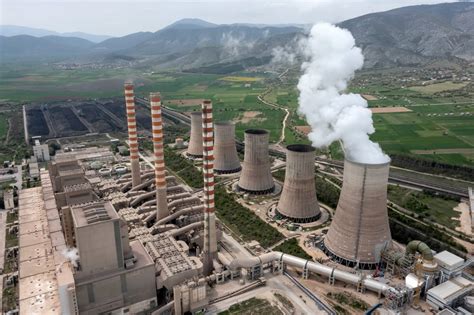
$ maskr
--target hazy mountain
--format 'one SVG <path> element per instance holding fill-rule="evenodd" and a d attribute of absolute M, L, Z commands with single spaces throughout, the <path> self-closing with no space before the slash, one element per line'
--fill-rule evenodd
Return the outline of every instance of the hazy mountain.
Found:
<path fill-rule="evenodd" d="M 61 33 L 53 31 L 43 29 L 26 27 L 22 26 L 8 25 L 0 25 L 0 35 L 3 36 L 8 36 L 8 37 L 20 35 L 27 35 L 37 37 L 49 36 L 50 35 L 65 37 L 75 37 L 85 39 L 92 42 L 97 43 L 101 42 L 107 39 L 111 38 L 111 36 L 90 34 L 81 32 L 77 32 Z"/>
<path fill-rule="evenodd" d="M 50 36 L 38 38 L 27 36 L 4 37 L 0 39 L 2 56 L 50 58 L 87 61 L 115 62 L 117 60 L 132 60 L 138 66 L 160 69 L 177 69 L 191 71 L 198 69 L 217 72 L 262 64 L 271 60 L 272 52 L 278 47 L 296 46 L 296 41 L 308 31 L 305 26 L 279 25 L 275 26 L 244 24 L 219 25 L 196 19 L 183 19 L 155 32 L 140 32 L 121 37 L 108 39 L 96 44 L 77 38 Z M 418 65 L 441 59 L 456 60 L 460 58 L 467 60 L 474 60 L 474 4 L 460 2 L 446 4 L 411 6 L 384 12 L 369 14 L 339 23 L 341 27 L 349 29 L 355 37 L 357 45 L 363 49 L 367 67 L 388 67 L 400 65 Z"/>
<path fill-rule="evenodd" d="M 186 18 L 177 21 L 164 28 L 164 29 L 168 29 L 172 28 L 177 29 L 185 29 L 204 28 L 215 27 L 219 25 L 215 24 L 200 19 L 194 18 Z"/>
<path fill-rule="evenodd" d="M 339 25 L 350 30 L 355 38 L 357 45 L 363 48 L 367 67 L 381 66 L 408 65 L 424 63 L 435 59 L 456 57 L 469 60 L 474 60 L 474 3 L 450 3 L 431 5 L 410 6 L 379 13 L 373 13 L 342 22 Z"/>
<path fill-rule="evenodd" d="M 8 36 L 0 36 L 0 55 L 2 60 L 11 61 L 17 61 L 39 59 L 48 59 L 60 57 L 67 57 L 76 56 L 85 53 L 94 46 L 94 43 L 80 38 L 68 37 L 52 36 L 36 37 L 27 35 Z"/>

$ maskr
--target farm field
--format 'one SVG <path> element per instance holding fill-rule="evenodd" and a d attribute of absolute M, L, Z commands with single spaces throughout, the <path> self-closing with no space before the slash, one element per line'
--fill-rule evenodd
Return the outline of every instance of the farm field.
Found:
<path fill-rule="evenodd" d="M 0 141 L 4 141 L 7 135 L 8 129 L 8 118 L 5 114 L 1 113 L 0 114 Z"/>
<path fill-rule="evenodd" d="M 290 113 L 286 126 L 283 145 L 299 142 L 308 143 L 306 137 L 296 130 L 296 126 L 306 126 L 306 120 L 297 113 L 298 93 L 296 88 L 299 72 L 293 70 L 279 80 L 276 73 L 243 72 L 227 75 L 201 74 L 197 73 L 147 72 L 130 69 L 106 69 L 56 70 L 40 66 L 35 70 L 13 70 L 6 67 L 0 69 L 0 99 L 16 102 L 28 101 L 39 102 L 50 102 L 56 99 L 84 99 L 121 97 L 124 78 L 134 79 L 137 95 L 147 97 L 149 92 L 160 91 L 165 105 L 182 112 L 199 111 L 201 99 L 212 99 L 214 106 L 215 120 L 230 120 L 236 122 L 236 136 L 242 140 L 244 131 L 249 128 L 262 128 L 270 130 L 270 140 L 273 144 L 279 139 L 286 108 Z M 373 118 L 376 131 L 372 136 L 388 153 L 394 153 L 414 155 L 452 164 L 474 166 L 474 103 L 470 94 L 458 92 L 470 87 L 464 83 L 458 83 L 449 81 L 421 86 L 404 87 L 397 83 L 380 82 L 380 76 L 369 79 L 363 73 L 355 78 L 347 91 L 364 94 L 374 112 Z M 45 121 L 32 124 L 36 134 L 48 135 L 49 131 Z M 146 128 L 148 114 L 139 109 L 137 113 L 139 124 Z M 277 105 L 280 109 L 260 103 L 256 97 L 263 94 L 267 102 Z M 96 117 L 103 122 L 90 122 L 102 124 L 97 129 L 108 128 L 105 117 Z M 114 107 L 110 110 L 122 116 L 121 108 Z M 448 92 L 456 94 L 446 96 Z"/>

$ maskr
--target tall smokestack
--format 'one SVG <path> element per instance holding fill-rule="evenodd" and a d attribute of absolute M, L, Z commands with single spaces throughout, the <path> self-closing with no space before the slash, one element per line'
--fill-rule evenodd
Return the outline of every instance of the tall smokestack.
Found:
<path fill-rule="evenodd" d="M 124 84 L 125 94 L 126 109 L 127 117 L 128 133 L 129 139 L 130 157 L 132 178 L 132 187 L 138 186 L 141 182 L 140 173 L 139 157 L 138 152 L 138 142 L 136 121 L 134 96 L 133 83 L 127 82 Z"/>
<path fill-rule="evenodd" d="M 274 182 L 271 173 L 271 168 L 269 154 L 269 135 L 268 131 L 260 129 L 249 129 L 245 131 L 245 145 L 244 160 L 241 175 L 238 184 L 239 189 L 254 194 L 264 194 L 273 192 L 274 188 Z"/>
<path fill-rule="evenodd" d="M 215 154 L 214 170 L 219 174 L 229 174 L 238 172 L 242 169 L 240 163 L 236 148 L 235 139 L 235 124 L 229 121 L 224 122 L 215 122 Z"/>
<path fill-rule="evenodd" d="M 343 185 L 335 215 L 324 241 L 325 252 L 333 259 L 341 263 L 352 267 L 357 266 L 362 269 L 373 269 L 380 260 L 380 253 L 391 241 L 387 207 L 387 188 L 390 162 L 378 164 L 367 164 L 351 161 L 346 158 L 344 166 Z"/>
<path fill-rule="evenodd" d="M 160 93 L 150 93 L 150 99 L 152 123 L 152 131 L 154 151 L 155 159 L 154 158 L 155 174 L 155 179 L 157 206 L 157 221 L 169 215 L 167 200 L 167 189 L 165 169 L 163 146 L 163 131 L 161 109 L 161 100 Z"/>
<path fill-rule="evenodd" d="M 306 223 L 315 221 L 319 218 L 321 214 L 316 194 L 314 166 L 315 162 L 315 149 L 309 145 L 297 144 L 287 146 L 286 163 L 286 173 L 282 193 L 277 208 L 277 212 L 281 215 L 295 222 L 302 223 Z"/>
<path fill-rule="evenodd" d="M 188 156 L 194 158 L 202 158 L 203 154 L 203 142 L 202 133 L 203 135 L 202 127 L 203 123 L 202 120 L 202 114 L 198 112 L 191 112 L 191 125 L 190 138 L 187 153 Z"/>
<path fill-rule="evenodd" d="M 212 273 L 213 269 L 213 261 L 217 254 L 216 225 L 215 220 L 214 187 L 214 167 L 213 144 L 214 140 L 212 112 L 212 102 L 206 99 L 202 104 L 202 127 L 203 165 L 204 187 L 204 208 L 205 212 L 204 217 L 204 231 L 203 266 L 204 275 L 208 275 Z"/>

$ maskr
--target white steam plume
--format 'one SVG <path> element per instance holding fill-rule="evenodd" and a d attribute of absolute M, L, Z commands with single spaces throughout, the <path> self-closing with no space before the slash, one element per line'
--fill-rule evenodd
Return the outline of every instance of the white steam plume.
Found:
<path fill-rule="evenodd" d="M 355 40 L 350 32 L 330 24 L 321 23 L 314 25 L 304 47 L 304 54 L 307 61 L 303 63 L 302 68 L 304 74 L 299 78 L 298 88 L 300 92 L 298 112 L 305 115 L 312 130 L 308 136 L 315 147 L 324 147 L 337 140 L 342 140 L 346 155 L 349 159 L 357 162 L 373 164 L 389 162 L 389 157 L 383 153 L 379 145 L 368 138 L 374 131 L 371 111 L 367 108 L 368 104 L 360 95 L 351 93 L 345 94 L 348 82 L 353 76 L 355 71 L 363 67 L 363 56 L 360 48 L 355 47 Z"/>
<path fill-rule="evenodd" d="M 77 267 L 78 265 L 79 257 L 79 253 L 77 248 L 72 247 L 72 248 L 63 249 L 62 252 L 61 252 L 64 257 L 71 262 L 74 267 Z"/>

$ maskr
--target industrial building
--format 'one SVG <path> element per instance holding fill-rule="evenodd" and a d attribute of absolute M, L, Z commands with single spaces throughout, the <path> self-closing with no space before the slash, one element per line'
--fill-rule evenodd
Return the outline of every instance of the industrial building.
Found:
<path fill-rule="evenodd" d="M 46 162 L 50 160 L 49 148 L 47 144 L 41 144 L 39 139 L 36 139 L 33 148 L 33 154 L 35 158 L 36 158 L 38 162 Z"/>
<path fill-rule="evenodd" d="M 294 222 L 301 223 L 306 223 L 316 221 L 321 215 L 321 213 L 316 195 L 314 163 L 315 157 L 314 148 L 308 145 L 295 144 L 287 146 L 285 179 L 282 192 L 277 207 L 277 213 L 283 217 L 289 219 Z"/>
<path fill-rule="evenodd" d="M 346 159 L 344 163 L 344 169 L 342 189 L 334 218 L 324 241 L 324 248 L 328 255 L 335 260 L 347 266 L 357 266 L 363 269 L 375 269 L 381 258 L 381 252 L 390 245 L 391 241 L 387 207 L 387 191 L 389 168 L 389 162 L 381 164 L 363 164 Z"/>
<path fill-rule="evenodd" d="M 245 131 L 245 137 L 244 141 L 245 145 L 244 159 L 241 174 L 238 183 L 238 188 L 243 191 L 252 194 L 267 194 L 273 192 L 275 187 L 274 181 L 271 172 L 271 164 L 269 154 L 269 135 L 268 131 L 261 129 L 249 129 Z"/>
<path fill-rule="evenodd" d="M 214 127 L 215 133 L 214 154 L 215 158 L 214 165 L 214 169 L 217 174 L 230 174 L 239 172 L 241 169 L 240 161 L 238 155 L 236 147 L 235 138 L 235 123 L 228 121 L 223 122 L 216 122 Z"/>
<path fill-rule="evenodd" d="M 202 158 L 203 154 L 203 149 L 202 128 L 202 116 L 200 112 L 193 112 L 190 114 L 191 118 L 191 125 L 190 138 L 187 151 L 187 155 L 192 158 Z"/>

